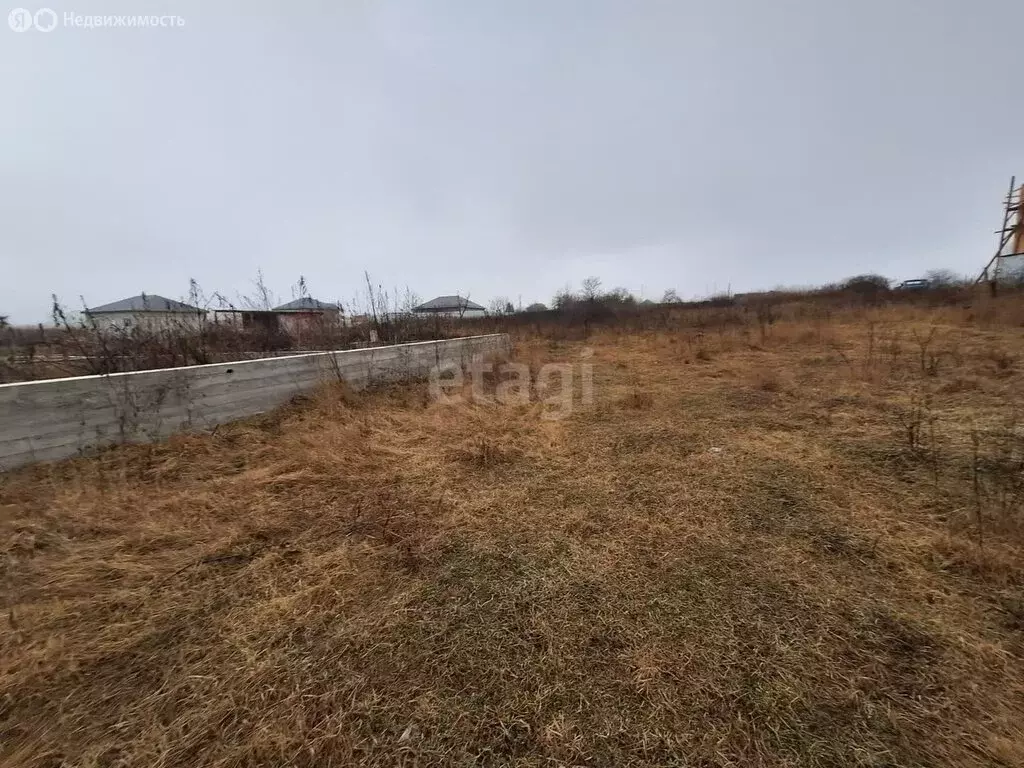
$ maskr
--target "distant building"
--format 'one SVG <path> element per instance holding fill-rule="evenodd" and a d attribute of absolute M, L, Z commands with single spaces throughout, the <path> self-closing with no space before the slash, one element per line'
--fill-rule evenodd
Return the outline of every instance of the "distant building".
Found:
<path fill-rule="evenodd" d="M 140 294 L 140 295 L 85 310 L 85 314 L 96 327 L 105 329 L 114 328 L 129 330 L 136 328 L 148 330 L 194 330 L 199 328 L 205 319 L 206 313 L 204 309 L 153 294 Z"/>
<path fill-rule="evenodd" d="M 308 297 L 303 297 L 274 308 L 265 310 L 232 308 L 216 310 L 214 315 L 217 323 L 234 325 L 249 329 L 259 328 L 268 331 L 282 331 L 296 337 L 302 336 L 304 332 L 321 329 L 325 326 L 345 324 L 344 310 L 340 304 L 324 302 Z"/>
<path fill-rule="evenodd" d="M 229 325 L 249 329 L 259 328 L 268 331 L 275 331 L 280 329 L 280 315 L 272 310 L 232 309 L 217 309 L 213 311 L 213 322 L 219 325 Z"/>
<path fill-rule="evenodd" d="M 418 315 L 422 315 L 460 318 L 481 317 L 487 315 L 484 307 L 458 295 L 438 297 L 413 308 L 412 312 Z"/>
<path fill-rule="evenodd" d="M 280 318 L 280 328 L 293 335 L 299 334 L 304 331 L 322 327 L 326 325 L 338 325 L 345 324 L 345 316 L 343 307 L 339 303 L 325 302 L 309 297 L 301 297 L 272 309 Z"/>
<path fill-rule="evenodd" d="M 324 302 L 310 297 L 301 297 L 272 309 L 276 312 L 289 312 L 293 311 L 327 313 L 344 313 L 344 309 L 340 304 L 328 302 Z"/>

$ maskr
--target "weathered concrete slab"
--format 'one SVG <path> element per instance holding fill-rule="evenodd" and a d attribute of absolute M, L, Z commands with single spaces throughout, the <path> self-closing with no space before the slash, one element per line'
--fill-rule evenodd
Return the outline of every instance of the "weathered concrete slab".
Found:
<path fill-rule="evenodd" d="M 268 411 L 327 381 L 342 379 L 358 390 L 372 383 L 425 377 L 434 366 L 452 361 L 465 368 L 475 356 L 493 357 L 506 355 L 511 349 L 507 334 L 489 335 L 356 350 L 317 353 L 179 368 L 49 380 L 0 385 L 0 471 L 38 461 L 56 460 L 115 443 L 155 441 L 178 431 L 205 430 L 226 422 Z"/>

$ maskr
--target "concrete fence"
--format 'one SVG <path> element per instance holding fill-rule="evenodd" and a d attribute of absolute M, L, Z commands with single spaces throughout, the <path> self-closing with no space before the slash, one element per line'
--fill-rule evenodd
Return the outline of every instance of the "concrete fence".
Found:
<path fill-rule="evenodd" d="M 306 354 L 198 366 L 6 384 L 0 384 L 0 471 L 33 462 L 66 458 L 91 449 L 119 443 L 156 441 L 178 431 L 196 431 L 270 410 L 325 382 L 342 379 L 357 390 L 374 383 L 426 377 L 434 366 L 452 361 L 464 367 L 476 356 L 488 358 L 505 356 L 511 349 L 507 334 L 481 336 L 362 349 Z"/>

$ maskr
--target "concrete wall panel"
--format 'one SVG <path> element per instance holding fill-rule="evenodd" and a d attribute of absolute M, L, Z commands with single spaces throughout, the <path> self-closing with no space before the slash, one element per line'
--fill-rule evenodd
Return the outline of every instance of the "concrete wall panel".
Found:
<path fill-rule="evenodd" d="M 474 357 L 505 357 L 510 351 L 510 340 L 506 334 L 492 335 L 355 350 L 316 353 L 180 368 L 9 384 L 0 384 L 0 471 L 33 462 L 60 459 L 114 443 L 154 441 L 179 431 L 210 429 L 218 424 L 266 412 L 325 382 L 341 379 L 357 390 L 373 383 L 426 377 L 433 366 L 451 361 L 465 368 Z"/>

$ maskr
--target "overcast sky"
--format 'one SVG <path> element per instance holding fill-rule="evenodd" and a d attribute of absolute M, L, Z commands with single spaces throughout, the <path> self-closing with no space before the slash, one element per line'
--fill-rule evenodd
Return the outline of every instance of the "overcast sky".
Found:
<path fill-rule="evenodd" d="M 364 269 L 385 286 L 408 287 L 424 299 L 459 292 L 485 304 L 496 295 L 546 303 L 557 289 L 590 275 L 653 299 L 672 287 L 684 296 L 815 283 L 869 271 L 904 280 L 935 266 L 975 273 L 990 257 L 1010 174 L 1024 175 L 1024 104 L 1020 42 L 1024 4 L 1016 0 L 339 0 L 331 2 L 78 2 L 53 3 L 60 22 L 52 32 L 0 30 L 0 75 L 6 102 L 0 126 L 0 312 L 18 323 L 46 320 L 52 292 L 72 306 L 101 304 L 144 291 L 181 299 L 194 277 L 207 293 L 250 294 L 257 269 L 284 300 L 301 274 L 315 297 L 349 301 L 361 291 Z M 176 14 L 182 27 L 85 29 L 62 25 L 64 14 Z"/>

